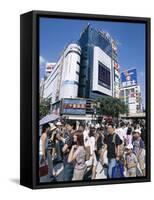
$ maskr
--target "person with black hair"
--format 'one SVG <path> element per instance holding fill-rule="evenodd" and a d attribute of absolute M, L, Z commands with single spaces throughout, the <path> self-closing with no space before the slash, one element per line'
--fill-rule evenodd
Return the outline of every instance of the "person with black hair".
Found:
<path fill-rule="evenodd" d="M 97 149 L 96 154 L 97 160 L 99 160 L 102 165 L 101 159 L 102 160 L 101 156 L 104 145 L 104 140 L 105 136 L 104 135 L 104 129 L 102 127 L 96 130 L 98 131 L 95 133 L 97 133 L 96 136 L 96 147 Z"/>
<path fill-rule="evenodd" d="M 71 149 L 74 144 L 74 138 L 73 138 L 75 130 L 76 130 L 76 122 L 71 120 L 67 120 L 65 124 L 65 129 L 66 127 L 67 135 L 65 132 L 65 137 L 67 137 L 63 139 L 65 139 L 65 141 L 64 145 L 62 149 L 63 155 L 64 172 L 64 175 L 63 180 L 66 181 L 71 181 L 73 177 L 73 173 L 74 169 L 73 162 L 68 162 L 68 157 Z"/>
<path fill-rule="evenodd" d="M 47 147 L 46 151 L 47 155 L 48 167 L 48 182 L 51 182 L 55 180 L 54 173 L 53 164 L 53 160 L 55 156 L 55 146 L 56 132 L 56 128 L 57 128 L 54 124 L 50 124 L 50 130 L 48 131 L 47 138 Z"/>
<path fill-rule="evenodd" d="M 132 128 L 130 127 L 128 127 L 126 138 L 126 142 L 125 146 L 130 145 L 128 144 L 132 144 Z"/>
<path fill-rule="evenodd" d="M 54 127 L 50 127 L 50 125 L 48 124 L 44 124 L 42 127 L 42 133 L 40 139 L 39 149 L 40 159 L 40 166 L 47 161 L 48 165 L 48 172 L 47 181 L 50 182 L 54 180 L 53 171 L 53 164 L 52 155 L 54 153 L 50 151 L 53 149 L 51 139 L 51 135 L 48 133 L 50 133 L 54 130 L 55 130 L 56 126 L 54 129 Z"/>
<path fill-rule="evenodd" d="M 40 164 L 45 161 L 46 157 L 46 149 L 47 135 L 48 130 L 49 132 L 50 126 L 49 124 L 44 124 L 42 127 L 41 135 L 40 140 L 39 148 L 40 160 Z"/>
<path fill-rule="evenodd" d="M 108 166 L 108 177 L 111 178 L 112 178 L 112 170 L 113 168 L 116 164 L 116 160 L 119 160 L 120 158 L 120 146 L 122 143 L 122 141 L 118 135 L 118 134 L 115 133 L 115 127 L 113 123 L 110 123 L 108 126 L 108 135 L 105 136 L 104 143 L 105 143 L 104 148 L 102 154 L 103 156 L 106 150 L 107 150 Z"/>

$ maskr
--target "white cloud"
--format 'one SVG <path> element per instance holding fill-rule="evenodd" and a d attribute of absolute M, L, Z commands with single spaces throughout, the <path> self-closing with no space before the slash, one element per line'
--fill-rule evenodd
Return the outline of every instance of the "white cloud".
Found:
<path fill-rule="evenodd" d="M 46 62 L 45 58 L 43 56 L 39 56 L 39 62 L 40 66 L 44 65 Z"/>
<path fill-rule="evenodd" d="M 42 56 L 40 56 L 39 59 L 40 69 L 44 69 L 47 62 L 47 60 Z"/>

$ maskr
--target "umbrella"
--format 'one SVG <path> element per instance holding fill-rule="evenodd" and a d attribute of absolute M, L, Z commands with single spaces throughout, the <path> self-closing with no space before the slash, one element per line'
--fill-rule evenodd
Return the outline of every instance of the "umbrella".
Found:
<path fill-rule="evenodd" d="M 47 115 L 40 120 L 39 123 L 40 126 L 47 123 L 52 122 L 60 118 L 58 117 L 60 116 L 53 114 L 49 114 Z"/>

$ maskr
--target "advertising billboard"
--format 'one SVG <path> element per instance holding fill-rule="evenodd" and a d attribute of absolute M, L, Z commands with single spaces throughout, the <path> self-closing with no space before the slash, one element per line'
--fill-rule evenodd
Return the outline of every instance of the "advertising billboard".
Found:
<path fill-rule="evenodd" d="M 84 99 L 63 99 L 62 104 L 62 114 L 67 114 L 78 115 L 82 115 L 86 114 L 86 100 Z"/>
<path fill-rule="evenodd" d="M 131 70 L 127 70 L 121 73 L 121 86 L 124 87 L 132 86 L 137 85 L 137 73 L 136 69 L 129 69 Z"/>

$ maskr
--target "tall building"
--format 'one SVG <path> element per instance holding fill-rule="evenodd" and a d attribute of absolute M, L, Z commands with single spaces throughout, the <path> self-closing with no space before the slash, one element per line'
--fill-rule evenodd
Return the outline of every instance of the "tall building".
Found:
<path fill-rule="evenodd" d="M 112 44 L 112 63 L 114 76 L 113 74 L 114 78 L 113 77 L 114 87 L 113 92 L 114 92 L 113 96 L 117 98 L 119 98 L 120 92 L 120 71 L 118 62 L 117 53 L 117 45 L 115 41 L 113 39 Z"/>
<path fill-rule="evenodd" d="M 79 41 L 79 43 L 81 47 L 82 54 L 81 55 L 80 74 L 79 87 L 79 91 L 78 93 L 79 97 L 95 99 L 98 98 L 105 96 L 114 96 L 114 69 L 112 56 L 113 54 L 113 40 L 108 33 L 102 32 L 104 31 L 97 30 L 94 28 L 89 24 L 88 25 L 81 34 Z M 116 59 L 117 54 L 114 58 Z"/>

